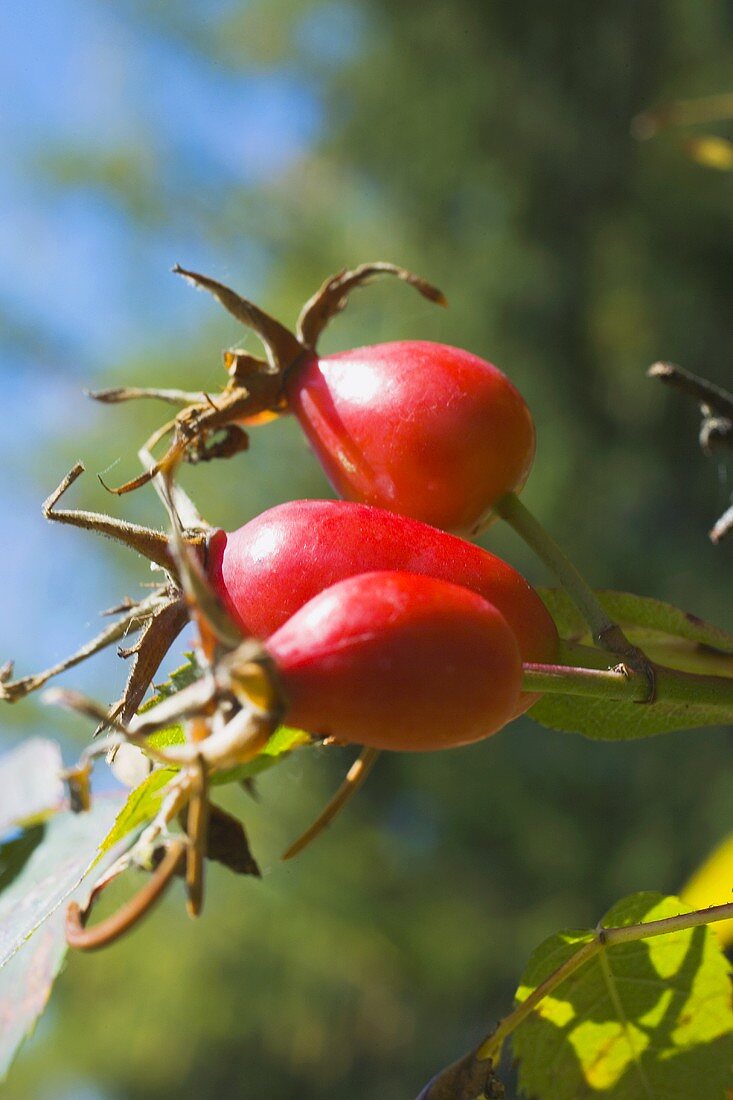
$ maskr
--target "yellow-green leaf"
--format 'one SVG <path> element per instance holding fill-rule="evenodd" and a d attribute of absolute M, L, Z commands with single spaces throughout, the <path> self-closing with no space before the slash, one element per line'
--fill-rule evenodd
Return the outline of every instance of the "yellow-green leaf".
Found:
<path fill-rule="evenodd" d="M 710 929 L 703 926 L 605 948 L 552 991 L 513 1033 L 513 1050 L 520 1063 L 521 1093 L 539 1100 L 570 1100 L 594 1096 L 613 1100 L 722 1100 L 733 1081 L 733 1023 L 729 965 Z M 558 933 L 540 946 L 531 959 L 517 993 L 518 1003 L 581 947 L 594 938 L 594 931 Z M 687 911 L 681 900 L 645 892 L 623 900 L 602 918 L 603 926 L 613 927 L 655 920 Z"/>

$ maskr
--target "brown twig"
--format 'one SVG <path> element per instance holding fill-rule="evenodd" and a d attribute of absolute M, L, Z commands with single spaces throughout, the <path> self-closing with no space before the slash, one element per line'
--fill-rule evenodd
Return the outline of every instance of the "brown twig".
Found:
<path fill-rule="evenodd" d="M 691 397 L 727 419 L 733 419 L 733 396 L 718 386 L 671 363 L 659 362 L 652 365 L 648 371 L 648 376 L 664 383 Z"/>

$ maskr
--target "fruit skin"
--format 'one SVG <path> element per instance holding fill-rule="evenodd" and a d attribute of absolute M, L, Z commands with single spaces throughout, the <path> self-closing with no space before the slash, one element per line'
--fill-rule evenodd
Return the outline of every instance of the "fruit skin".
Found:
<path fill-rule="evenodd" d="M 373 572 L 351 577 L 328 588 L 308 602 L 267 640 L 266 647 L 276 663 L 285 695 L 285 721 L 311 733 L 380 749 L 423 751 L 448 748 L 479 740 L 501 729 L 514 715 L 518 702 L 522 670 L 519 648 L 512 630 L 498 610 L 475 592 L 436 578 L 400 572 Z"/>
<path fill-rule="evenodd" d="M 401 571 L 427 575 L 463 586 L 481 595 L 500 610 L 515 634 L 524 662 L 550 663 L 556 655 L 558 637 L 555 625 L 536 592 L 514 568 L 484 549 L 422 523 L 376 508 L 351 502 L 307 500 L 290 502 L 270 509 L 230 535 L 217 530 L 208 545 L 207 572 L 215 590 L 244 633 L 265 640 L 310 599 L 329 586 L 348 577 L 376 570 Z M 520 698 L 519 713 L 529 708 L 538 696 L 525 694 Z"/>
<path fill-rule="evenodd" d="M 288 401 L 336 492 L 345 499 L 373 504 L 457 533 L 471 533 L 504 494 L 521 488 L 529 474 L 535 451 L 535 432 L 531 415 L 520 393 L 497 367 L 466 351 L 427 341 L 401 341 L 354 349 L 325 357 L 307 356 L 290 368 L 284 384 Z"/>

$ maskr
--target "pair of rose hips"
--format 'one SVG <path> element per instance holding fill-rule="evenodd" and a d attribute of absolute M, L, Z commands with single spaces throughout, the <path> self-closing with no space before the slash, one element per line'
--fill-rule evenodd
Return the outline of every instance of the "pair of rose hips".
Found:
<path fill-rule="evenodd" d="M 326 357 L 305 356 L 285 374 L 288 408 L 295 413 L 342 501 L 298 501 L 270 510 L 231 535 L 217 531 L 207 544 L 207 573 L 217 594 L 243 631 L 262 640 L 279 670 L 288 722 L 310 732 L 379 749 L 430 750 L 470 743 L 494 733 L 528 708 L 536 697 L 521 693 L 522 663 L 552 661 L 557 645 L 556 627 L 536 593 L 512 566 L 445 530 L 472 531 L 503 495 L 522 486 L 533 460 L 535 438 L 531 416 L 520 394 L 498 369 L 466 351 L 424 342 L 403 342 L 358 349 Z"/>

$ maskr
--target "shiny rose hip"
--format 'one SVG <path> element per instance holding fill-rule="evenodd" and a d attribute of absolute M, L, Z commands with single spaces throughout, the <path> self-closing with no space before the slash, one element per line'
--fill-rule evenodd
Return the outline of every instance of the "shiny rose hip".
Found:
<path fill-rule="evenodd" d="M 494 605 L 505 618 L 516 637 L 524 662 L 548 663 L 555 658 L 558 641 L 556 626 L 536 592 L 514 568 L 484 549 L 422 523 L 382 510 L 348 501 L 294 501 L 270 509 L 231 534 L 218 530 L 209 541 L 206 571 L 217 594 L 243 632 L 265 640 L 320 591 L 348 577 L 377 570 L 400 571 L 431 576 L 470 589 Z M 518 713 L 527 709 L 537 697 L 525 693 L 518 703 Z"/>
<path fill-rule="evenodd" d="M 471 533 L 503 495 L 521 488 L 529 474 L 535 451 L 535 432 L 531 415 L 520 393 L 499 369 L 468 351 L 427 341 L 404 341 L 359 348 L 328 356 L 307 355 L 291 366 L 284 377 L 288 408 L 295 414 L 337 494 L 345 498 L 382 507 L 446 530 Z"/>
<path fill-rule="evenodd" d="M 472 743 L 500 730 L 515 715 L 518 705 L 523 665 L 514 633 L 498 610 L 475 592 L 437 578 L 401 572 L 374 572 L 354 576 L 330 586 L 304 605 L 269 638 L 265 646 L 277 665 L 285 701 L 285 721 L 308 732 L 374 748 L 401 751 L 430 751 Z"/>

